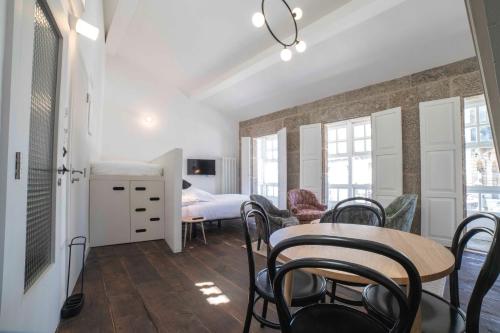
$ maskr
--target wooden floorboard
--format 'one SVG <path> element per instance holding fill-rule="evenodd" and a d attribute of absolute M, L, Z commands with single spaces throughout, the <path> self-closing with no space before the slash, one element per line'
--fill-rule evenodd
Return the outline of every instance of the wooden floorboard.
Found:
<path fill-rule="evenodd" d="M 92 248 L 88 257 L 85 275 L 85 306 L 79 316 L 61 321 L 57 332 L 211 332 L 224 333 L 241 332 L 245 316 L 248 297 L 248 273 L 246 250 L 242 248 L 243 236 L 240 224 L 236 221 L 224 222 L 221 229 L 215 225 L 206 227 L 208 246 L 196 239 L 188 243 L 188 247 L 183 253 L 173 254 L 163 240 Z M 481 319 L 481 332 L 500 332 L 500 284 L 498 280 L 484 301 Z M 481 266 L 483 257 L 477 254 L 467 253 L 460 274 L 461 301 L 465 306 L 470 296 L 477 273 Z M 261 329 L 254 319 L 252 323 L 252 332 L 271 332 L 275 330 Z M 255 255 L 256 263 L 259 269 L 265 267 L 265 258 Z M 276 320 L 276 312 L 273 306 L 269 307 L 269 318 Z M 256 309 L 262 309 L 260 303 Z"/>

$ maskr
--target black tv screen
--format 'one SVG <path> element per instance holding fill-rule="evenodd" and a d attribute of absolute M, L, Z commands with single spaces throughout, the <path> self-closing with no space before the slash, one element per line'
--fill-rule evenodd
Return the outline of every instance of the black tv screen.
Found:
<path fill-rule="evenodd" d="M 216 174 L 215 169 L 215 160 L 197 159 L 188 159 L 187 162 L 187 174 L 190 175 L 214 175 Z"/>

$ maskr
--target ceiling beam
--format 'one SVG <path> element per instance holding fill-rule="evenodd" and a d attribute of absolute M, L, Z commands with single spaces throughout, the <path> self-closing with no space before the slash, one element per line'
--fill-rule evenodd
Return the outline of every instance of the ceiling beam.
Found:
<path fill-rule="evenodd" d="M 308 48 L 311 48 L 321 43 L 346 30 L 356 26 L 391 9 L 408 0 L 352 0 L 343 6 L 324 16 L 300 30 L 300 39 L 306 41 Z M 277 46 L 272 46 L 263 51 L 247 61 L 239 65 L 226 73 L 221 77 L 207 85 L 193 92 L 190 97 L 198 101 L 202 101 L 208 99 L 246 79 L 276 64 L 281 62 Z"/>

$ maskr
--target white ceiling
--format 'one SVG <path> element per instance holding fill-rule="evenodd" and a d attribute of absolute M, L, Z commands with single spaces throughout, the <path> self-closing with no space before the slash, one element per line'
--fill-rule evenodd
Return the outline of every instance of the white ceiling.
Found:
<path fill-rule="evenodd" d="M 304 17 L 299 22 L 299 38 L 307 41 L 308 49 L 304 54 L 295 54 L 291 62 L 283 63 L 279 58 L 280 46 L 273 40 L 265 28 L 257 29 L 252 26 L 250 16 L 260 8 L 260 0 L 223 0 L 211 1 L 189 0 L 119 0 L 112 24 L 116 21 L 120 32 L 107 41 L 115 56 L 123 57 L 155 76 L 175 85 L 188 96 L 239 120 L 250 118 L 339 93 L 473 56 L 474 51 L 463 0 L 289 0 L 290 7 L 299 6 L 304 10 Z M 287 37 L 292 33 L 291 20 L 278 0 L 267 0 L 266 11 L 269 20 L 280 36 Z M 128 20 L 118 16 L 127 16 L 120 13 L 128 13 Z"/>

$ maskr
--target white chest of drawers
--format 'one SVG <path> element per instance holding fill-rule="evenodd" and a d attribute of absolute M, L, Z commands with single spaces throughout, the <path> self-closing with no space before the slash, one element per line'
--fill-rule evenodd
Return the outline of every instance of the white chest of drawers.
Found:
<path fill-rule="evenodd" d="M 93 176 L 90 180 L 90 246 L 102 246 L 123 243 L 144 241 L 158 239 L 164 239 L 165 221 L 165 201 L 165 185 L 163 177 L 105 176 Z"/>

